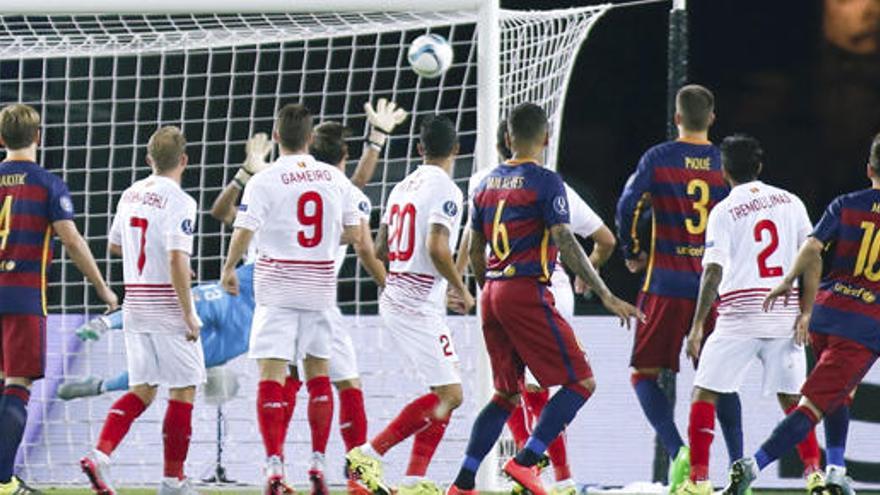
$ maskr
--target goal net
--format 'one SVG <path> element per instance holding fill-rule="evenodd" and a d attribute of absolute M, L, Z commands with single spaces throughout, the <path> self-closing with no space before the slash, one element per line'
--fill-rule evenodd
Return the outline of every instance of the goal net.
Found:
<path fill-rule="evenodd" d="M 394 132 L 366 192 L 373 202 L 372 228 L 392 187 L 421 162 L 416 151 L 419 120 L 427 114 L 443 113 L 457 124 L 462 148 L 453 177 L 463 187 L 474 170 L 478 122 L 479 82 L 477 11 L 411 12 L 172 15 L 0 15 L 0 105 L 19 101 L 37 107 L 44 119 L 39 161 L 70 184 L 78 222 L 106 275 L 121 295 L 121 265 L 106 250 L 107 233 L 119 194 L 134 181 L 150 174 L 144 158 L 147 139 L 161 125 L 180 125 L 187 139 L 190 164 L 182 185 L 200 204 L 193 268 L 199 282 L 217 280 L 230 231 L 209 216 L 210 205 L 244 158 L 244 142 L 254 132 L 270 132 L 276 111 L 285 103 L 302 101 L 322 120 L 337 120 L 354 131 L 349 143 L 353 168 L 368 130 L 362 105 L 386 97 L 410 111 L 410 118 Z M 51 269 L 48 376 L 33 391 L 29 424 L 17 468 L 25 479 L 42 484 L 82 483 L 76 461 L 95 441 L 114 394 L 63 403 L 54 396 L 61 381 L 89 376 L 113 377 L 124 369 L 123 341 L 119 332 L 109 332 L 98 343 L 81 343 L 72 332 L 86 318 L 101 311 L 98 301 L 62 251 Z M 502 10 L 492 35 L 500 38 L 499 116 L 519 102 L 532 101 L 545 106 L 551 118 L 550 166 L 554 165 L 567 85 L 576 54 L 593 24 L 608 6 L 528 12 Z M 349 320 L 359 349 L 371 433 L 386 424 L 408 398 L 424 388 L 418 378 L 400 380 L 406 364 L 386 357 L 391 351 L 376 319 L 376 289 L 352 256 L 346 263 L 339 286 L 339 303 Z M 195 411 L 193 441 L 187 471 L 194 478 L 212 471 L 219 442 L 224 448 L 223 462 L 231 477 L 250 484 L 259 482 L 262 451 L 253 404 L 257 378 L 255 366 L 243 357 L 226 366 L 242 386 L 236 396 L 222 406 L 223 419 L 218 421 L 218 408 L 200 394 Z M 480 335 L 472 318 L 452 319 L 468 400 L 452 423 L 430 474 L 441 481 L 452 477 L 462 455 L 473 416 L 480 407 L 475 394 Z M 161 416 L 164 409 L 161 401 L 137 422 L 115 458 L 114 476 L 118 485 L 153 483 L 161 476 Z M 440 79 L 419 79 L 407 66 L 408 43 L 424 32 L 440 33 L 452 43 L 456 61 Z M 308 459 L 308 426 L 299 407 L 287 446 L 291 479 L 301 479 Z M 335 432 L 327 455 L 330 482 L 341 482 L 341 442 Z M 399 448 L 389 457 L 390 479 L 400 475 L 408 449 Z"/>

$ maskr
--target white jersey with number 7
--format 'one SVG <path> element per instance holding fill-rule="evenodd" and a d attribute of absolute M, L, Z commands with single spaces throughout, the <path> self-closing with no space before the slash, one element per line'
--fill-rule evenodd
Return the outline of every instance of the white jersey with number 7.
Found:
<path fill-rule="evenodd" d="M 234 226 L 258 233 L 255 240 L 259 254 L 254 273 L 255 300 L 258 305 L 313 310 L 331 309 L 336 303 L 336 280 L 334 264 L 345 226 L 358 226 L 361 215 L 358 208 L 359 199 L 347 177 L 336 167 L 317 161 L 310 155 L 287 155 L 280 158 L 271 166 L 253 177 L 246 186 Z"/>
<path fill-rule="evenodd" d="M 783 337 L 793 332 L 794 319 L 800 310 L 795 297 L 788 307 L 778 304 L 773 311 L 766 313 L 762 311 L 762 301 L 769 291 L 780 283 L 783 277 L 792 267 L 800 247 L 812 231 L 812 225 L 802 201 L 792 193 L 759 181 L 754 181 L 735 186 L 726 198 L 717 204 L 710 213 L 706 233 L 706 246 L 702 262 L 704 267 L 713 263 L 722 266 L 722 279 L 719 289 L 720 304 L 718 310 L 720 318 L 735 317 L 744 324 L 737 325 L 737 334 L 755 337 Z M 788 320 L 791 324 L 777 324 L 781 320 Z"/>
<path fill-rule="evenodd" d="M 382 301 L 401 311 L 418 313 L 423 311 L 445 314 L 445 297 L 447 282 L 435 268 L 427 248 L 427 240 L 432 224 L 443 225 L 449 232 L 449 248 L 453 253 L 458 240 L 463 198 L 461 190 L 444 170 L 434 165 L 422 165 L 395 186 L 389 196 L 381 223 L 388 225 L 388 248 L 389 272 Z"/>
<path fill-rule="evenodd" d="M 136 182 L 123 193 L 118 205 L 109 236 L 110 244 L 121 245 L 125 288 L 124 308 L 125 331 L 144 333 L 178 333 L 186 329 L 177 295 L 172 285 L 169 253 L 176 250 L 191 254 L 193 246 L 193 235 L 197 206 L 196 201 L 182 190 L 179 184 L 170 178 L 154 175 Z"/>

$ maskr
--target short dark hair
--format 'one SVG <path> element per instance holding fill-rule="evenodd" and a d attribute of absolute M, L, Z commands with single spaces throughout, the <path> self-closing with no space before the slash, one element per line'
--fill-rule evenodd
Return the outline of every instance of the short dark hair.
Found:
<path fill-rule="evenodd" d="M 508 160 L 512 158 L 512 153 L 508 146 L 506 141 L 507 131 L 507 124 L 506 120 L 502 120 L 499 124 L 496 133 L 496 149 L 498 153 L 504 160 Z"/>
<path fill-rule="evenodd" d="M 304 149 L 308 143 L 313 130 L 313 120 L 311 112 L 304 105 L 291 103 L 284 106 L 279 112 L 276 121 L 276 129 L 281 146 L 290 151 L 298 151 Z"/>
<path fill-rule="evenodd" d="M 315 138 L 309 146 L 309 153 L 317 160 L 332 165 L 336 165 L 346 158 L 348 153 L 346 138 L 351 135 L 351 131 L 338 122 L 332 121 L 327 121 L 319 124 L 314 129 Z"/>
<path fill-rule="evenodd" d="M 420 126 L 420 141 L 426 158 L 445 158 L 452 155 L 458 140 L 457 132 L 453 123 L 449 118 L 441 115 L 430 115 L 422 119 Z"/>
<path fill-rule="evenodd" d="M 693 131 L 704 131 L 708 129 L 711 123 L 711 117 L 714 111 L 714 96 L 710 90 L 701 85 L 691 84 L 683 87 L 679 90 L 676 96 L 676 110 L 681 116 L 682 120 L 681 124 L 686 130 Z"/>
<path fill-rule="evenodd" d="M 722 166 L 730 178 L 739 183 L 749 182 L 757 178 L 763 159 L 763 151 L 758 140 L 753 137 L 743 134 L 737 134 L 727 137 L 723 140 L 720 147 L 721 151 Z"/>
<path fill-rule="evenodd" d="M 512 110 L 507 120 L 507 130 L 512 143 L 535 143 L 545 138 L 548 127 L 548 118 L 546 113 L 542 107 L 533 103 L 521 103 Z"/>
<path fill-rule="evenodd" d="M 871 167 L 875 173 L 880 174 L 880 132 L 874 137 L 871 145 L 869 159 L 869 163 Z"/>
<path fill-rule="evenodd" d="M 6 149 L 11 150 L 17 150 L 27 148 L 33 144 L 36 140 L 41 123 L 40 116 L 35 109 L 30 106 L 23 104 L 12 104 L 3 108 L 0 112 L 0 136 Z"/>
<path fill-rule="evenodd" d="M 178 127 L 172 126 L 164 126 L 153 133 L 148 142 L 147 149 L 148 156 L 151 158 L 152 164 L 156 171 L 160 173 L 167 172 L 172 170 L 179 166 L 181 157 L 185 154 L 187 144 L 182 132 Z"/>

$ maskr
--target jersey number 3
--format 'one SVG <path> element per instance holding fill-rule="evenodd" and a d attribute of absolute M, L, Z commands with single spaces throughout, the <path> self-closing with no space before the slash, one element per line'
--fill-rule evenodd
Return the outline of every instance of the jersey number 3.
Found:
<path fill-rule="evenodd" d="M 687 195 L 696 198 L 692 204 L 693 210 L 697 215 L 697 219 L 687 218 L 685 221 L 685 226 L 688 233 L 695 235 L 702 234 L 706 229 L 708 217 L 708 206 L 710 199 L 710 186 L 705 180 L 699 179 L 691 179 L 687 185 Z"/>

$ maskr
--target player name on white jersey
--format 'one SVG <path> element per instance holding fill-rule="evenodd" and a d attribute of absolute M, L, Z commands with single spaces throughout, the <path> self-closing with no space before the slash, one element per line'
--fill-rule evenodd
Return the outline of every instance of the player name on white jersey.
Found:
<path fill-rule="evenodd" d="M 448 229 L 450 252 L 454 251 L 458 239 L 463 197 L 461 190 L 444 170 L 434 165 L 422 165 L 395 186 L 388 198 L 382 222 L 388 226 L 388 247 L 389 269 L 386 285 L 380 300 L 381 304 L 401 312 L 419 313 L 424 312 L 441 313 L 445 311 L 445 297 L 447 282 L 436 269 L 426 247 L 431 225 L 442 225 Z"/>
<path fill-rule="evenodd" d="M 359 207 L 360 197 L 344 174 L 333 166 L 317 161 L 309 155 L 288 155 L 280 158 L 271 166 L 253 177 L 247 184 L 234 226 L 255 232 L 256 249 L 259 254 L 254 273 L 255 300 L 259 305 L 314 310 L 328 310 L 336 304 L 336 273 L 334 265 L 339 252 L 344 227 L 359 225 L 361 217 Z"/>
<path fill-rule="evenodd" d="M 719 317 L 736 317 L 741 324 L 735 325 L 738 333 L 758 337 L 775 337 L 791 335 L 794 319 L 799 311 L 796 292 L 789 305 L 777 304 L 773 311 L 764 313 L 762 305 L 764 298 L 791 268 L 800 247 L 813 229 L 804 205 L 798 197 L 786 191 L 757 181 L 735 186 L 728 196 L 711 211 L 706 232 L 706 248 L 703 258 L 703 267 L 713 263 L 722 266 L 722 279 L 719 289 Z M 723 328 L 733 328 L 730 324 Z"/>
<path fill-rule="evenodd" d="M 122 246 L 125 295 L 123 304 L 126 331 L 156 333 L 185 331 L 178 297 L 171 283 L 169 252 L 176 250 L 191 254 L 196 210 L 196 201 L 186 194 L 174 180 L 160 176 L 152 176 L 137 182 L 125 191 L 120 199 L 110 232 L 110 242 Z"/>

